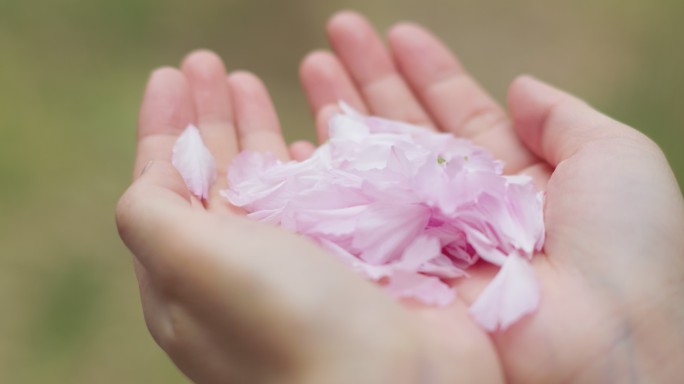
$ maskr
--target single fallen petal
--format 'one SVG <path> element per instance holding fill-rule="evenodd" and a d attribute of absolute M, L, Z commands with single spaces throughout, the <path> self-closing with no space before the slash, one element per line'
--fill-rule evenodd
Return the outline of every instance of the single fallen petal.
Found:
<path fill-rule="evenodd" d="M 189 125 L 177 140 L 173 148 L 172 155 L 172 163 L 182 176 L 190 192 L 201 199 L 207 199 L 211 187 L 216 179 L 216 167 L 214 159 L 210 152 L 203 142 L 198 129 L 194 125 Z"/>
<path fill-rule="evenodd" d="M 540 299 L 539 286 L 533 270 L 528 261 L 515 252 L 507 257 L 506 261 L 498 273 L 472 305 L 469 310 L 472 317 L 485 329 L 491 333 L 497 330 L 505 330 L 523 316 L 534 311 L 537 307 Z"/>

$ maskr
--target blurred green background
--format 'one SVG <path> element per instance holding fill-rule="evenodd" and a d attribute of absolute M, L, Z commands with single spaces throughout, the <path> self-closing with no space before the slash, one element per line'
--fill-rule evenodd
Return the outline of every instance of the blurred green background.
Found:
<path fill-rule="evenodd" d="M 639 1 L 619 0 L 552 2 L 544 0 L 507 1 L 417 1 L 387 0 L 339 2 L 316 0 L 281 1 L 237 0 L 210 1 L 144 0 L 0 0 L 0 383 L 186 383 L 148 335 L 142 318 L 130 256 L 118 240 L 113 218 L 115 201 L 128 184 L 133 155 L 136 114 L 146 77 L 155 66 L 177 64 L 188 51 L 200 47 L 216 50 L 227 62 L 229 69 L 249 69 L 262 76 L 273 94 L 288 139 L 312 138 L 312 125 L 297 77 L 298 62 L 308 50 L 326 46 L 323 29 L 327 17 L 337 9 L 352 8 L 365 12 L 382 30 L 399 20 L 411 19 L 427 25 L 440 35 L 487 88 L 501 101 L 510 80 L 518 73 L 530 73 L 584 97 L 600 109 L 646 132 L 664 148 L 679 178 L 684 181 L 684 52 L 682 48 L 684 5 L 682 1 Z"/>

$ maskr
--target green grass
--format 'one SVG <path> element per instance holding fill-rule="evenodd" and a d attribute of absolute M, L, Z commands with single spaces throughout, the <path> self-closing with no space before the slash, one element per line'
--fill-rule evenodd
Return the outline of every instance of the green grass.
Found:
<path fill-rule="evenodd" d="M 314 0 L 283 2 L 251 1 L 140 1 L 66 0 L 54 2 L 3 0 L 0 4 L 0 305 L 0 383 L 177 383 L 186 382 L 149 338 L 142 317 L 130 257 L 116 235 L 112 213 L 117 199 L 128 183 L 133 154 L 136 111 L 147 74 L 156 66 L 178 63 L 187 50 L 202 47 L 214 49 L 224 57 L 231 69 L 249 68 L 262 76 L 271 89 L 289 140 L 312 136 L 312 125 L 296 76 L 298 62 L 307 51 L 324 45 L 323 27 L 326 19 L 340 4 Z M 679 1 L 644 2 L 584 1 L 565 4 L 528 0 L 514 4 L 492 1 L 378 1 L 356 1 L 344 4 L 364 11 L 384 29 L 396 20 L 413 19 L 430 26 L 446 40 L 483 84 L 502 100 L 508 83 L 517 73 L 529 72 L 587 98 L 593 105 L 646 132 L 664 148 L 681 183 L 684 178 L 684 117 L 680 95 L 684 85 L 684 52 L 681 47 L 683 3 Z"/>

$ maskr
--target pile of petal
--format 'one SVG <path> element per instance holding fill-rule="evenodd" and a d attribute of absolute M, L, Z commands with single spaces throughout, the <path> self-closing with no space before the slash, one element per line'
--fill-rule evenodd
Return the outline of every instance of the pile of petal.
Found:
<path fill-rule="evenodd" d="M 543 195 L 537 191 L 528 177 L 502 175 L 503 164 L 469 141 L 408 124 L 361 115 L 345 106 L 344 112 L 334 116 L 329 123 L 329 142 L 319 147 L 309 159 L 301 162 L 280 162 L 270 153 L 243 152 L 234 160 L 228 173 L 230 188 L 222 193 L 233 205 L 244 208 L 253 219 L 274 224 L 309 237 L 355 270 L 378 283 L 394 297 L 412 299 L 431 305 L 446 306 L 455 298 L 454 279 L 467 278 L 467 269 L 480 260 L 502 267 L 498 273 L 470 308 L 471 315 L 488 331 L 506 328 L 523 316 L 535 310 L 539 301 L 539 288 L 529 261 L 535 251 L 540 250 L 544 242 Z"/>

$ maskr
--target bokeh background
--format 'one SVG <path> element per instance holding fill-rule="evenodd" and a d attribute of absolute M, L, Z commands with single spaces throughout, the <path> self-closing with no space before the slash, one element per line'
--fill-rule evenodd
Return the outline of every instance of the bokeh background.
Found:
<path fill-rule="evenodd" d="M 297 79 L 298 62 L 308 50 L 325 47 L 324 23 L 333 11 L 349 7 L 366 13 L 382 30 L 399 20 L 411 19 L 429 26 L 457 52 L 465 64 L 498 99 L 503 100 L 508 83 L 517 73 L 530 73 L 584 97 L 600 109 L 644 131 L 663 147 L 681 183 L 684 178 L 684 45 L 684 1 L 593 0 L 566 2 L 542 0 L 508 1 L 476 0 L 374 0 L 356 1 L 300 0 L 293 1 L 229 0 L 185 1 L 175 0 L 0 0 L 0 383 L 186 383 L 148 334 L 142 318 L 130 256 L 117 237 L 113 216 L 116 200 L 128 184 L 133 155 L 136 114 L 146 77 L 157 65 L 176 65 L 189 50 L 202 47 L 216 50 L 226 61 L 229 69 L 249 69 L 262 76 L 272 92 L 288 139 L 312 138 L 312 123 Z"/>

